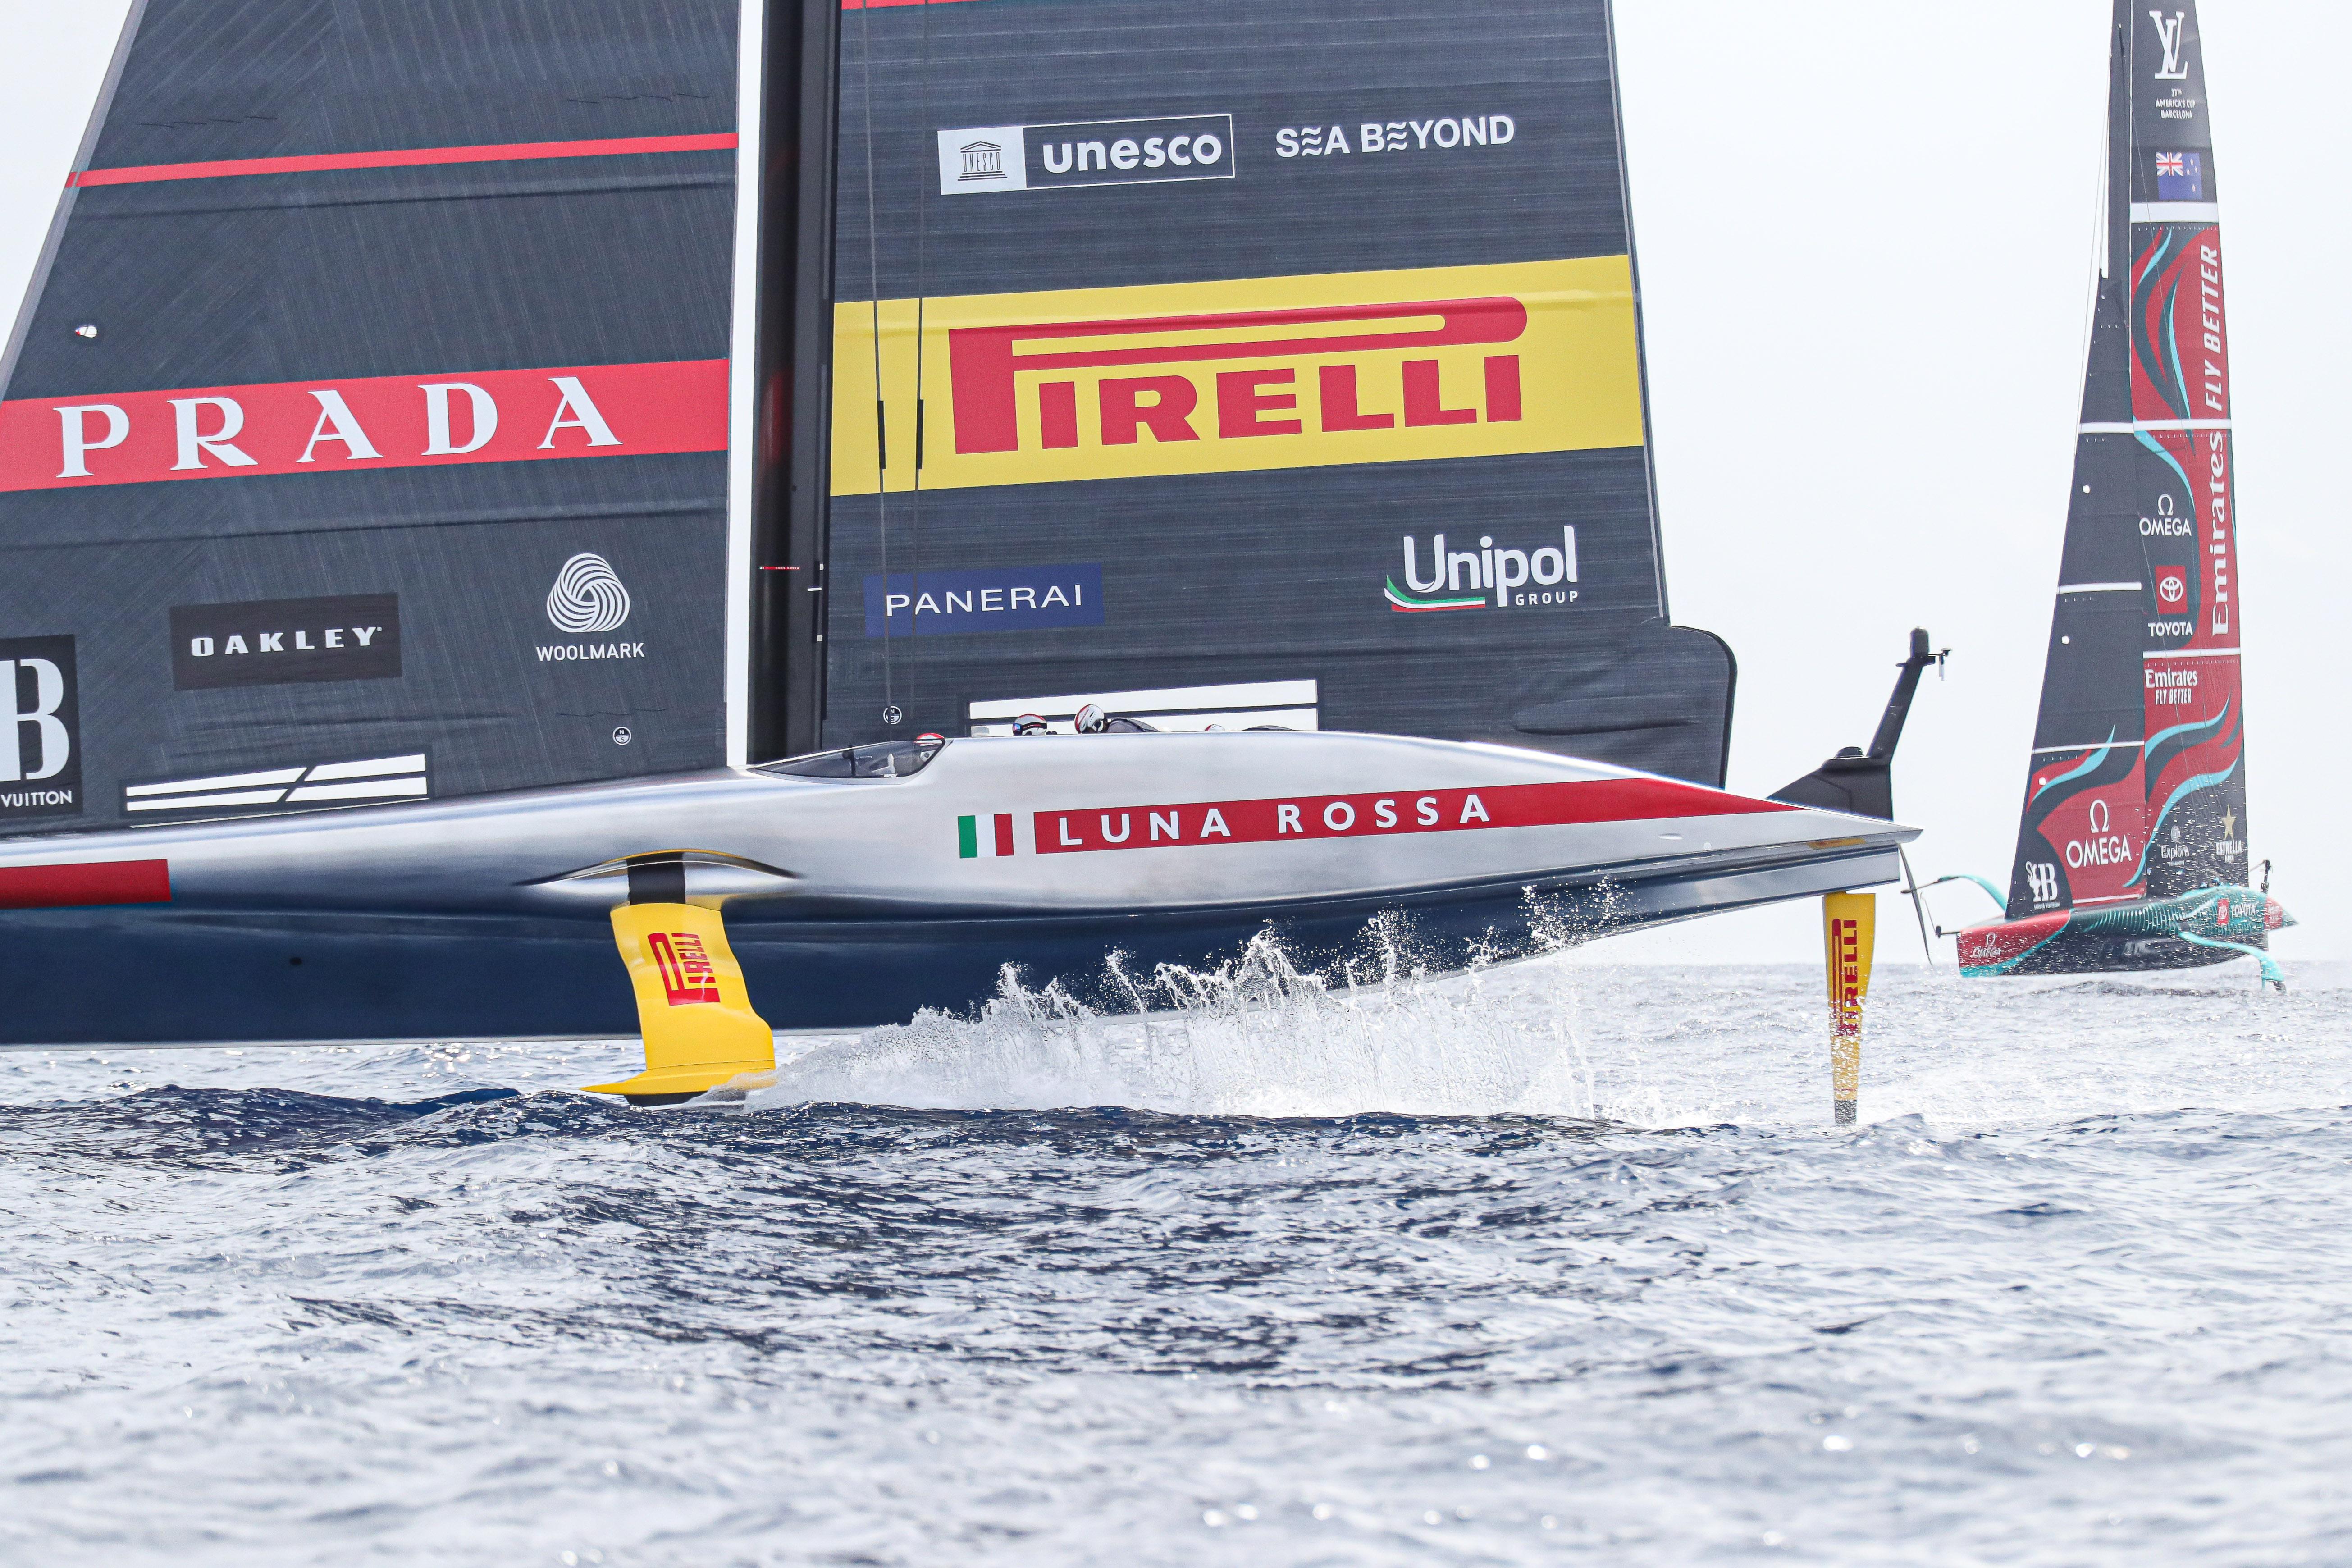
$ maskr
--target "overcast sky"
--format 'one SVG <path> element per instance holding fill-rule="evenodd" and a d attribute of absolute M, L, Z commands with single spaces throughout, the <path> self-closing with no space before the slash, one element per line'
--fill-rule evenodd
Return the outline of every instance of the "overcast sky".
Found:
<path fill-rule="evenodd" d="M 1731 785 L 1765 794 L 1843 744 L 1866 742 L 1912 625 L 1955 649 L 1948 680 L 1926 682 L 1895 770 L 1896 814 L 1927 832 L 1912 853 L 1923 877 L 1967 869 L 2006 883 L 2055 579 L 2079 393 L 2105 77 L 2107 0 L 1978 0 L 1965 7 L 1864 0 L 1618 0 L 1618 32 L 1670 593 L 1676 620 L 1723 634 L 1740 660 Z M 2322 628 L 2342 607 L 2352 552 L 2324 464 L 2340 447 L 2341 401 L 2324 367 L 2352 361 L 2342 286 L 2344 146 L 2336 63 L 2352 45 L 2352 10 L 2278 0 L 2209 0 L 2201 13 L 2220 177 L 2238 458 L 2252 849 L 2278 862 L 2274 889 L 2305 923 L 2276 944 L 2284 957 L 2352 957 L 2352 838 L 2335 812 L 2351 745 L 2336 716 L 2346 692 Z M 122 0 L 1 0 L 0 310 L 20 299 L 121 22 Z M 1626 958 L 1810 959 L 1819 954 L 1816 907 L 1798 904 L 1620 941 Z M 1907 911 L 1882 899 L 1881 962 L 1918 959 Z M 1990 913 L 1980 893 L 1953 886 L 1936 894 L 1948 926 Z"/>

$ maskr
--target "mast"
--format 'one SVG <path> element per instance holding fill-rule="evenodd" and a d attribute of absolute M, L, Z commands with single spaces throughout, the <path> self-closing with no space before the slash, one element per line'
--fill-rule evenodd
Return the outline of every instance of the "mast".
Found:
<path fill-rule="evenodd" d="M 2246 879 L 2239 597 L 2217 185 L 2194 0 L 2156 10 L 2117 1 L 2113 14 L 2103 265 L 2096 292 L 2060 579 L 2009 901 L 2010 919 L 2081 906 L 2106 907 Z"/>

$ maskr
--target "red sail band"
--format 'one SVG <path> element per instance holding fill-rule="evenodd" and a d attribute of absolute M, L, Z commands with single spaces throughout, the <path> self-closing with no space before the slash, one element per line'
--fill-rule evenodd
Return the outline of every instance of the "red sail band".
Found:
<path fill-rule="evenodd" d="M 298 155 L 83 170 L 68 176 L 68 187 L 80 187 L 292 173 L 689 152 L 733 150 L 739 143 L 734 132 L 698 134 L 479 145 Z"/>
<path fill-rule="evenodd" d="M 728 444 L 728 361 L 715 360 L 364 377 L 21 399 L 0 404 L 0 491 L 69 489 L 125 483 L 350 471 L 355 469 L 724 450 Z"/>

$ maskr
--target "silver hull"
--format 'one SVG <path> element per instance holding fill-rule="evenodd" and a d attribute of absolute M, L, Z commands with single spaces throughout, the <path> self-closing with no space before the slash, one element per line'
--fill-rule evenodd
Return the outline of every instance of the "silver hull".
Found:
<path fill-rule="evenodd" d="M 631 862 L 664 856 L 687 900 L 722 909 L 759 1011 L 777 1028 L 851 1027 L 902 1020 L 922 1006 L 961 1011 L 996 993 L 1004 967 L 1117 1005 L 1109 955 L 1129 974 L 1224 961 L 1270 925 L 1297 962 L 1331 966 L 1363 952 L 1371 921 L 1433 971 L 1702 913 L 1894 879 L 1895 847 L 1916 831 L 1875 819 L 1759 801 L 1549 753 L 1384 735 L 1241 732 L 956 740 L 911 776 L 823 778 L 746 769 L 497 795 L 0 842 L 0 1045 L 634 1035 L 635 1013 L 606 919 L 630 895 Z"/>

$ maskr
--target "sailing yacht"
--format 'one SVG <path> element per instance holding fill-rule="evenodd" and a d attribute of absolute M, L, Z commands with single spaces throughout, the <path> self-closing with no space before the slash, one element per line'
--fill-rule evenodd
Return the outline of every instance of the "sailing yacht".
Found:
<path fill-rule="evenodd" d="M 133 10 L 5 359 L 0 452 L 0 1041 L 14 1044 L 612 1036 L 726 1013 L 742 1026 L 663 1090 L 761 1057 L 768 1029 L 870 1025 L 985 999 L 1008 969 L 1081 986 L 1106 961 L 1212 963 L 1269 927 L 1307 957 L 1341 952 L 1378 913 L 1404 911 L 1428 963 L 1892 879 L 1907 827 L 1830 805 L 1725 792 L 1734 660 L 1719 637 L 1671 622 L 1660 549 L 1612 47 L 1606 3 L 1168 0 L 142 0 Z"/>
<path fill-rule="evenodd" d="M 1979 976 L 2179 968 L 2254 955 L 2266 980 L 2284 984 L 2265 952 L 2269 932 L 2294 922 L 2266 887 L 2250 887 L 2240 642 L 2243 616 L 2216 170 L 2194 0 L 2156 9 L 2116 0 L 2112 29 L 2104 232 L 2074 474 L 2047 662 L 2004 918 L 1958 933 L 1962 972 Z"/>

